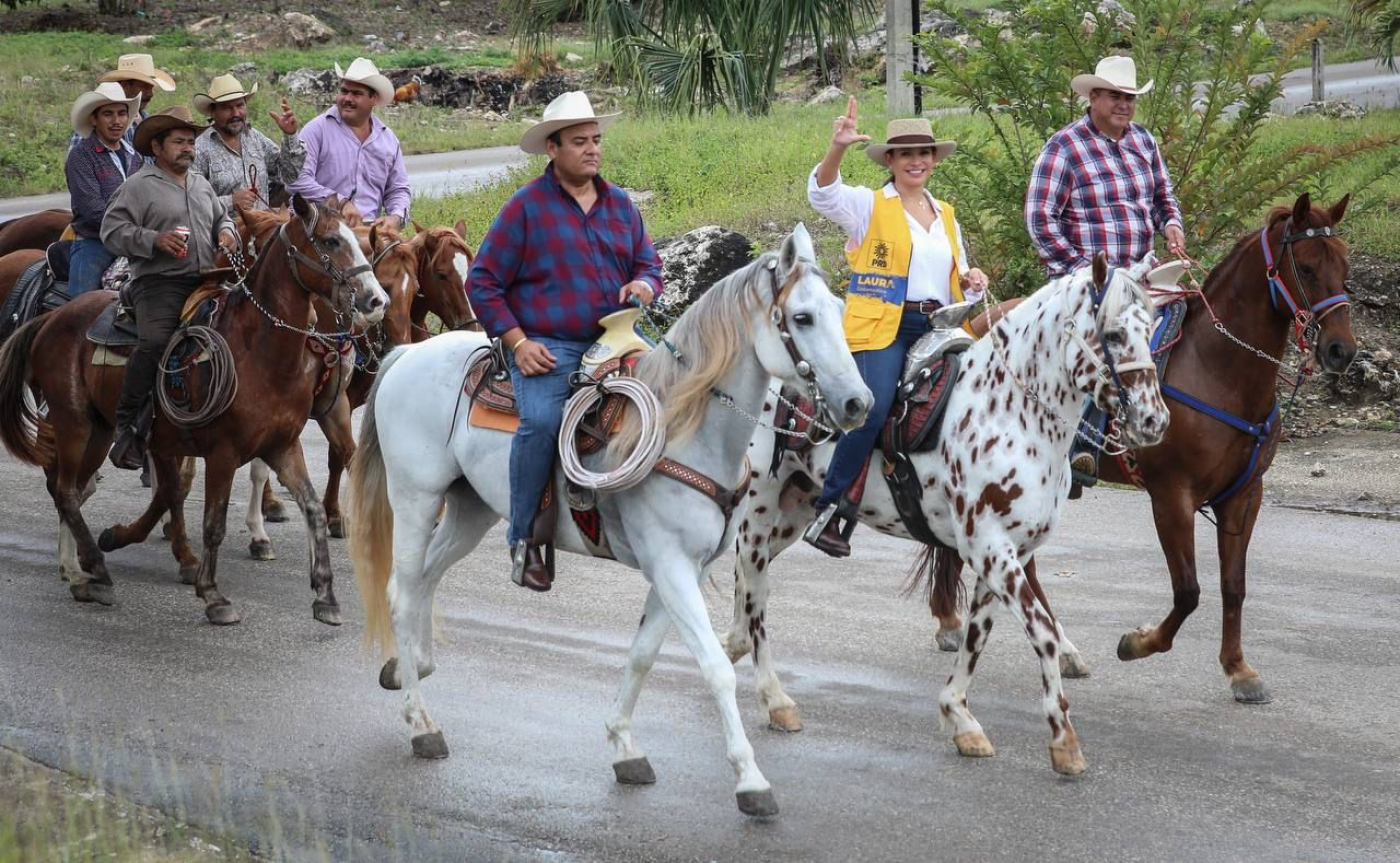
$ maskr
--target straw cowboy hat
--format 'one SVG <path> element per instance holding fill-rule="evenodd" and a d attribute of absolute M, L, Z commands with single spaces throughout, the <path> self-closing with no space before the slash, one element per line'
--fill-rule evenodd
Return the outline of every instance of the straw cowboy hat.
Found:
<path fill-rule="evenodd" d="M 210 84 L 207 93 L 196 94 L 193 100 L 195 109 L 206 115 L 211 115 L 215 104 L 249 98 L 257 92 L 258 86 L 256 82 L 250 90 L 245 90 L 239 81 L 232 75 L 223 75 L 214 78 Z"/>
<path fill-rule="evenodd" d="M 173 105 L 149 116 L 138 126 L 134 137 L 133 146 L 142 155 L 153 157 L 151 145 L 156 136 L 171 129 L 186 128 L 197 134 L 203 131 L 205 127 L 196 123 L 189 109 L 183 105 Z"/>
<path fill-rule="evenodd" d="M 882 167 L 888 167 L 885 156 L 891 149 L 932 147 L 935 152 L 935 158 L 941 160 L 956 150 L 957 142 L 952 140 L 937 141 L 934 136 L 930 121 L 923 118 L 890 120 L 887 124 L 887 134 L 885 143 L 868 145 L 864 151 L 867 156 Z"/>
<path fill-rule="evenodd" d="M 570 91 L 559 95 L 546 107 L 541 121 L 527 130 L 520 141 L 520 148 L 527 153 L 545 155 L 547 138 L 558 130 L 585 123 L 597 123 L 600 130 L 604 129 L 620 116 L 620 112 L 602 115 L 596 115 L 587 94 L 582 91 Z"/>
<path fill-rule="evenodd" d="M 148 54 L 127 54 L 119 57 L 116 70 L 105 74 L 99 78 L 99 82 L 117 82 L 132 80 L 153 85 L 167 92 L 173 92 L 176 88 L 175 80 L 168 72 L 155 68 L 152 55 Z"/>
<path fill-rule="evenodd" d="M 71 124 L 75 132 L 84 138 L 92 134 L 94 128 L 93 115 L 96 110 L 108 104 L 122 104 L 128 107 L 129 118 L 134 119 L 138 116 L 141 100 L 140 94 L 128 99 L 120 83 L 110 82 L 98 85 L 94 90 L 80 95 L 71 108 L 70 115 Z"/>
<path fill-rule="evenodd" d="M 394 95 L 394 87 L 388 78 L 380 73 L 373 61 L 361 57 L 354 60 L 347 69 L 343 71 L 338 63 L 334 64 L 334 70 L 337 77 L 342 80 L 363 85 L 378 93 L 380 99 L 379 104 L 386 106 L 392 104 Z"/>
<path fill-rule="evenodd" d="M 1072 79 L 1071 86 L 1075 93 L 1088 100 L 1093 89 L 1105 89 L 1136 96 L 1147 93 L 1152 89 L 1154 81 L 1150 80 L 1141 87 L 1137 87 L 1137 73 L 1133 57 L 1111 56 L 1103 59 L 1097 64 L 1094 74 L 1081 74 Z"/>

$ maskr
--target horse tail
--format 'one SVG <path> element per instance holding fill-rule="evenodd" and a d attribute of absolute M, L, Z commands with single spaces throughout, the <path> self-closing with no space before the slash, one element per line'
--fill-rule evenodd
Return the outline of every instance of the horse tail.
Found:
<path fill-rule="evenodd" d="M 904 592 L 907 597 L 923 586 L 926 601 L 932 614 L 940 619 L 955 614 L 965 601 L 965 590 L 961 577 L 962 561 L 955 549 L 939 545 L 925 544 L 910 569 Z"/>
<path fill-rule="evenodd" d="M 388 583 L 392 572 L 393 546 L 393 512 L 388 498 L 387 479 L 375 414 L 378 392 L 392 366 L 405 350 L 401 347 L 390 352 L 382 361 L 366 401 L 355 457 L 351 462 L 349 479 L 351 538 L 351 556 L 354 574 L 365 613 L 365 641 L 370 650 L 381 649 L 386 656 L 393 656 L 395 644 L 388 602 Z"/>
<path fill-rule="evenodd" d="M 29 397 L 30 360 L 33 344 L 45 320 L 41 317 L 27 323 L 11 335 L 0 349 L 0 437 L 6 449 L 16 458 L 28 464 L 42 467 L 51 464 L 54 458 L 53 443 L 49 435 L 40 435 L 40 419 L 33 398 Z"/>

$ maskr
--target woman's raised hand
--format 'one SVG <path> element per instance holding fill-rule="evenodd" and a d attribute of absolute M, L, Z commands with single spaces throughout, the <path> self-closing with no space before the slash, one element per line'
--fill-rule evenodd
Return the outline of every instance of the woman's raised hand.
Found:
<path fill-rule="evenodd" d="M 870 141 L 870 136 L 859 133 L 857 127 L 857 105 L 855 96 L 849 96 L 846 114 L 836 117 L 831 145 L 844 149 L 857 142 Z"/>

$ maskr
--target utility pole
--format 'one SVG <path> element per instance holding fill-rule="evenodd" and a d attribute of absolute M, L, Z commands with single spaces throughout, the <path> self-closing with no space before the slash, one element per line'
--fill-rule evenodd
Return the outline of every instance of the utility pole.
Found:
<path fill-rule="evenodd" d="M 886 45 L 887 113 L 890 118 L 913 116 L 921 112 L 921 89 L 905 79 L 906 74 L 916 71 L 917 52 L 910 38 L 919 31 L 919 0 L 885 0 L 886 22 Z"/>

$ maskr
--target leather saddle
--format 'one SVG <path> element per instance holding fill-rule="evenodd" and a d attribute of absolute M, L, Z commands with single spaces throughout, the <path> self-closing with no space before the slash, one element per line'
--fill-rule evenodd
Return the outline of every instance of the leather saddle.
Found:
<path fill-rule="evenodd" d="M 0 343 L 25 323 L 66 303 L 70 298 L 68 284 L 72 241 L 62 241 L 51 244 L 46 250 L 44 258 L 34 263 L 21 274 L 0 309 Z"/>

